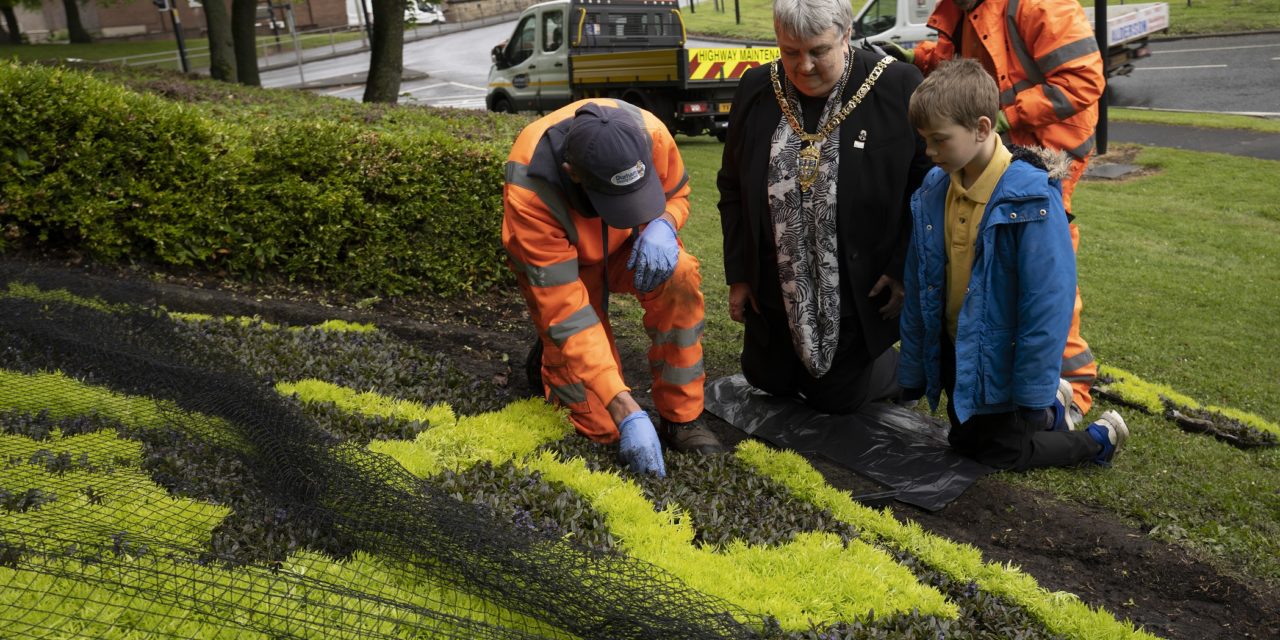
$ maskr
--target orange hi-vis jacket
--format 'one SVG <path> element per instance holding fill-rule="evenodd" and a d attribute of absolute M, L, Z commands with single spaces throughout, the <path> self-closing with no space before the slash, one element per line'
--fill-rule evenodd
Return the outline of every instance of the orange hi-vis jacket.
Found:
<path fill-rule="evenodd" d="M 624 382 L 609 331 L 591 302 L 599 303 L 604 292 L 588 289 L 603 287 L 600 276 L 606 257 L 605 236 L 608 244 L 609 278 L 614 281 L 631 247 L 631 230 L 605 229 L 600 217 L 583 215 L 570 201 L 560 168 L 564 155 L 565 137 L 577 109 L 588 101 L 624 110 L 642 124 L 652 142 L 653 166 L 667 195 L 666 210 L 675 220 L 677 229 L 684 226 L 690 212 L 688 177 L 679 151 L 665 124 L 652 114 L 624 102 L 611 99 L 591 99 L 571 103 L 528 125 L 517 137 L 507 160 L 502 241 L 528 304 L 532 320 L 549 352 L 572 371 L 573 385 L 582 384 L 572 395 L 585 398 L 584 390 L 606 404 L 622 391 L 630 391 Z M 606 414 L 575 422 L 584 434 L 605 443 L 617 439 L 617 432 Z M 701 327 L 700 298 L 697 316 L 691 320 Z M 701 412 L 701 395 L 697 394 L 696 414 Z M 681 251 L 681 263 L 688 255 Z"/>
<path fill-rule="evenodd" d="M 916 45 L 914 62 L 926 76 L 941 62 L 959 56 L 964 20 L 969 21 L 989 60 L 981 60 L 998 83 L 1001 108 L 1010 125 L 1010 142 L 1066 151 L 1077 159 L 1085 159 L 1094 148 L 1099 102 L 1105 87 L 1103 60 L 1091 25 L 1077 0 L 985 0 L 966 15 L 952 0 L 939 0 L 927 24 L 938 32 L 938 42 L 924 41 Z"/>

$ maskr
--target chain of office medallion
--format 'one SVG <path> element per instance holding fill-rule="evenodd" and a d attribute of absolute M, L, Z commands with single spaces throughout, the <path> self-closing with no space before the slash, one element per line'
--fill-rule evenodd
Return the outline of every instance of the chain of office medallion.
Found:
<path fill-rule="evenodd" d="M 885 56 L 876 65 L 857 91 L 840 111 L 823 125 L 817 133 L 813 134 L 806 133 L 791 109 L 790 102 L 784 94 L 778 73 L 778 61 L 774 60 L 771 64 L 771 77 L 775 95 L 781 109 L 789 124 L 802 141 L 811 143 L 823 140 L 856 108 L 869 92 L 883 71 L 895 59 L 890 56 Z M 848 64 L 852 67 L 854 52 L 850 49 L 850 58 Z"/>

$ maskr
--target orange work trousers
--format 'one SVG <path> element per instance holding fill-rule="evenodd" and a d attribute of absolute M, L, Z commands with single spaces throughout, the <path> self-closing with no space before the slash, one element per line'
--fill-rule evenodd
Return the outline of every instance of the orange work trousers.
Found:
<path fill-rule="evenodd" d="M 653 380 L 651 390 L 655 406 L 662 417 L 673 422 L 690 422 L 703 413 L 705 376 L 701 340 L 704 322 L 704 300 L 700 289 L 701 279 L 697 260 L 682 249 L 673 276 L 650 293 L 641 293 L 633 286 L 634 272 L 626 268 L 632 244 L 628 243 L 608 257 L 609 292 L 634 295 L 643 309 L 643 325 L 650 338 L 648 361 Z M 600 398 L 585 385 L 554 343 L 543 335 L 542 376 L 546 400 L 569 408 L 571 420 L 579 433 L 597 442 L 612 443 L 617 441 L 619 434 L 606 406 L 612 398 Z M 579 277 L 589 291 L 590 301 L 608 337 L 614 363 L 621 369 L 621 362 L 611 324 L 604 313 L 603 265 L 580 268 Z M 531 300 L 526 283 L 520 278 L 526 301 Z M 530 304 L 530 314 L 537 311 Z"/>
<path fill-rule="evenodd" d="M 1061 377 L 1069 381 L 1073 391 L 1073 401 L 1083 414 L 1087 414 L 1092 406 L 1091 389 L 1097 377 L 1097 364 L 1088 344 L 1080 333 L 1082 302 L 1079 287 L 1077 286 L 1071 326 L 1063 356 L 1061 371 Z M 1069 176 L 1063 180 L 1062 185 L 1064 207 L 1068 213 L 1072 213 L 1071 196 L 1088 163 L 1088 158 L 1082 159 L 1072 158 Z M 1079 240 L 1079 229 L 1073 221 L 1069 226 L 1074 251 L 1078 254 Z"/>

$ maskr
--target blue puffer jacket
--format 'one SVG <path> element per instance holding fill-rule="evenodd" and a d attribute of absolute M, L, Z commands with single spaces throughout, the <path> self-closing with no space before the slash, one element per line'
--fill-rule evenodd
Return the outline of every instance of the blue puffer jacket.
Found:
<path fill-rule="evenodd" d="M 1059 185 L 1065 159 L 1061 154 L 1013 147 L 1014 161 L 999 181 L 986 208 L 975 245 L 974 260 L 968 291 L 959 315 L 956 342 L 956 389 L 950 400 L 962 424 L 974 415 L 1053 406 L 1063 353 L 1072 317 L 1076 284 L 1076 265 Z M 913 230 L 904 272 L 906 298 L 901 318 L 901 360 L 898 379 L 903 389 L 923 390 L 935 410 L 942 390 L 941 351 L 944 334 L 946 253 L 944 237 L 945 201 L 951 177 L 935 166 L 911 199 Z M 1052 178 L 1044 166 L 1054 166 Z"/>

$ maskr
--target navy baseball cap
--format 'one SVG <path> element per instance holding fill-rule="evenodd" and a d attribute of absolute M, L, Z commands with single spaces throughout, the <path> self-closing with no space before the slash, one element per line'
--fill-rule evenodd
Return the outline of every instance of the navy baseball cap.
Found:
<path fill-rule="evenodd" d="M 587 102 L 577 110 L 566 137 L 566 155 L 591 203 L 604 221 L 611 227 L 625 229 L 645 224 L 660 216 L 665 211 L 666 199 L 660 180 L 653 167 L 653 151 L 648 137 L 634 117 L 620 109 Z"/>

